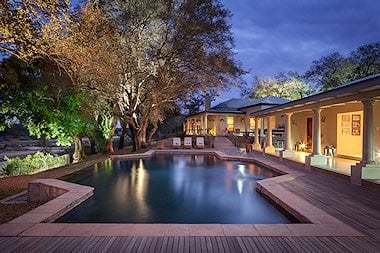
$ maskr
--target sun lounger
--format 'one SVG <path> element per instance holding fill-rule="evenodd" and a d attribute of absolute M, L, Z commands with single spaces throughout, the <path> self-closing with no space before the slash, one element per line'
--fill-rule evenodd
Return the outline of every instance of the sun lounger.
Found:
<path fill-rule="evenodd" d="M 185 137 L 184 140 L 184 148 L 190 148 L 191 150 L 192 146 L 192 137 Z"/>
<path fill-rule="evenodd" d="M 177 137 L 174 137 L 173 140 L 173 148 L 180 148 L 181 146 L 181 139 Z"/>
<path fill-rule="evenodd" d="M 200 148 L 203 149 L 204 147 L 204 137 L 196 137 L 196 148 Z"/>

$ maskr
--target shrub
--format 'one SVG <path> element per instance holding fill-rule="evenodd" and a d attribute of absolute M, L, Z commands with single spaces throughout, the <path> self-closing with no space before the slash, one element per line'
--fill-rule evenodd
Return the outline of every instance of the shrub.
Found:
<path fill-rule="evenodd" d="M 1 170 L 1 174 L 7 176 L 14 176 L 18 175 L 29 174 L 57 167 L 65 165 L 68 162 L 67 155 L 60 156 L 56 156 L 49 153 L 38 152 L 34 154 L 26 156 L 25 158 L 18 158 L 20 157 L 11 158 L 5 157 L 6 162 Z"/>

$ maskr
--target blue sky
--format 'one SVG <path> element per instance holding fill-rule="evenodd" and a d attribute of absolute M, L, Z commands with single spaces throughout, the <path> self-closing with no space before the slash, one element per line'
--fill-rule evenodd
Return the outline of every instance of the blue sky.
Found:
<path fill-rule="evenodd" d="M 236 58 L 242 63 L 244 70 L 252 70 L 244 78 L 249 86 L 251 86 L 254 75 L 270 76 L 282 71 L 294 70 L 302 73 L 311 65 L 312 61 L 318 59 L 323 56 L 336 51 L 347 54 L 353 49 L 361 45 L 375 42 L 380 40 L 380 0 L 221 0 L 225 7 L 231 11 L 233 15 L 231 23 L 236 45 Z M 212 105 L 233 97 L 240 97 L 240 90 L 235 88 L 221 94 Z"/>

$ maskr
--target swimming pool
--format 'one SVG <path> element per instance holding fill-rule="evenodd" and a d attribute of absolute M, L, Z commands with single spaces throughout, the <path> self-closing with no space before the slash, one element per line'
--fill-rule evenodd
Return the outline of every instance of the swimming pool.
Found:
<path fill-rule="evenodd" d="M 95 187 L 94 195 L 89 199 L 57 220 L 57 222 L 146 223 L 213 223 L 234 224 L 249 223 L 262 224 L 291 223 L 289 219 L 256 191 L 256 181 L 278 175 L 277 173 L 254 164 L 237 161 L 222 161 L 211 155 L 156 155 L 150 159 L 144 160 L 137 160 L 109 159 L 88 169 L 71 175 L 63 180 Z"/>

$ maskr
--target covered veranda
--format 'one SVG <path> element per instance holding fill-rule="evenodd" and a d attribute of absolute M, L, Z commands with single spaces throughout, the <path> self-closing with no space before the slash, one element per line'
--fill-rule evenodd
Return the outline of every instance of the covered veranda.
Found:
<path fill-rule="evenodd" d="M 254 150 L 277 156 L 281 159 L 297 161 L 304 164 L 306 168 L 316 167 L 351 176 L 351 182 L 361 185 L 361 179 L 376 181 L 380 179 L 380 79 L 380 75 L 375 75 L 367 78 L 358 80 L 325 92 L 263 110 L 250 113 L 255 119 L 268 122 L 266 139 L 264 146 L 257 137 L 253 146 Z M 285 130 L 284 143 L 284 148 L 280 150 L 274 148 L 273 143 L 272 130 L 279 120 L 284 123 Z M 255 135 L 258 136 L 260 125 L 256 123 Z"/>
<path fill-rule="evenodd" d="M 188 135 L 203 135 L 224 136 L 230 133 L 241 135 L 245 134 L 248 135 L 252 135 L 255 124 L 254 118 L 247 113 L 224 113 L 216 113 L 202 112 L 188 117 L 184 124 L 184 132 Z"/>

